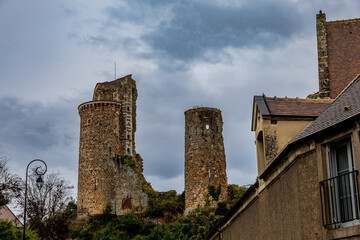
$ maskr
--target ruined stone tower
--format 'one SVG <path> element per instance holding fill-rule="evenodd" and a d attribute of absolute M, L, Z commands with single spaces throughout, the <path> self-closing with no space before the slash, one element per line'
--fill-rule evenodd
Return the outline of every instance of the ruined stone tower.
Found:
<path fill-rule="evenodd" d="M 147 201 L 147 196 L 142 190 L 142 186 L 147 184 L 143 176 L 143 164 L 140 155 L 136 154 L 135 149 L 136 113 L 136 103 L 137 95 L 136 82 L 129 75 L 110 82 L 98 83 L 95 88 L 92 101 L 81 104 L 78 108 L 81 121 L 80 129 L 79 165 L 78 188 L 78 218 L 86 217 L 88 215 L 101 214 L 108 203 L 112 208 L 114 213 L 120 214 L 146 207 Z"/>
<path fill-rule="evenodd" d="M 218 201 L 227 201 L 227 182 L 226 167 L 225 152 L 222 133 L 223 127 L 223 123 L 221 111 L 215 108 L 197 107 L 186 111 L 185 114 L 185 214 L 189 214 L 199 206 L 205 205 L 207 199 L 210 199 L 212 207 L 216 206 L 216 203 L 209 194 L 209 186 L 219 189 L 220 185 L 221 192 Z"/>

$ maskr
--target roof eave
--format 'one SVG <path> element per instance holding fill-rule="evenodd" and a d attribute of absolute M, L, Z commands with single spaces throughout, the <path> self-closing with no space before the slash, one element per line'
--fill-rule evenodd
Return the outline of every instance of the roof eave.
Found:
<path fill-rule="evenodd" d="M 254 96 L 253 101 L 253 106 L 252 119 L 252 123 L 251 130 L 253 131 L 257 130 L 255 128 L 256 114 L 257 110 L 259 111 L 262 116 L 268 116 L 270 115 L 270 111 L 266 102 L 266 98 L 264 97 L 265 95 L 263 94 L 262 96 L 256 95 Z"/>
<path fill-rule="evenodd" d="M 324 129 L 320 131 L 304 137 L 297 140 L 296 139 L 290 143 L 277 155 L 273 161 L 264 171 L 260 176 L 259 174 L 259 179 L 263 179 L 267 177 L 267 176 L 281 160 L 291 149 L 293 146 L 307 140 L 311 137 L 317 136 L 324 133 L 325 132 L 335 128 L 335 129 L 342 125 L 347 125 L 349 121 L 353 120 L 358 117 L 360 116 L 360 112 L 359 114 L 353 116 L 343 121 Z"/>

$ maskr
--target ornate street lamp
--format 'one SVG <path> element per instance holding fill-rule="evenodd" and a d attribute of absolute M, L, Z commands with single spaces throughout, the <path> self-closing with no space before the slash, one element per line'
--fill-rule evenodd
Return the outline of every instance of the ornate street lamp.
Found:
<path fill-rule="evenodd" d="M 32 160 L 27 166 L 26 171 L 25 190 L 25 194 L 24 211 L 24 215 L 23 234 L 23 240 L 25 240 L 26 222 L 26 216 L 27 190 L 28 169 L 33 162 L 40 162 L 44 164 L 45 168 L 43 171 L 41 167 L 37 167 L 35 170 L 35 173 L 38 177 L 36 181 L 36 184 L 39 190 L 40 189 L 43 187 L 44 182 L 42 178 L 42 176 L 46 173 L 47 169 L 47 165 L 46 164 L 43 160 L 39 159 L 34 159 L 36 160 Z"/>

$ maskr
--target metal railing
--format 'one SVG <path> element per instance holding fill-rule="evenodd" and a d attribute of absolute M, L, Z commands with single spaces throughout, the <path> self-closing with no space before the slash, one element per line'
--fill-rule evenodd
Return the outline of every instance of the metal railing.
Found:
<path fill-rule="evenodd" d="M 320 182 L 321 205 L 322 211 L 322 218 L 324 227 L 331 226 L 335 228 L 340 227 L 344 223 L 359 219 L 359 198 L 358 175 L 359 171 L 355 170 Z"/>

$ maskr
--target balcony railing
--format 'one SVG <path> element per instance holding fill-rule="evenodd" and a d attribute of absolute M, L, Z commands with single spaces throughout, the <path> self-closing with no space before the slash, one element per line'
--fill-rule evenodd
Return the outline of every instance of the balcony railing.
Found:
<path fill-rule="evenodd" d="M 340 227 L 344 223 L 359 219 L 359 190 L 357 178 L 358 178 L 358 170 L 350 172 L 334 177 L 328 179 L 320 182 L 321 203 L 323 224 L 326 228 L 328 226 L 332 226 L 335 228 Z"/>

